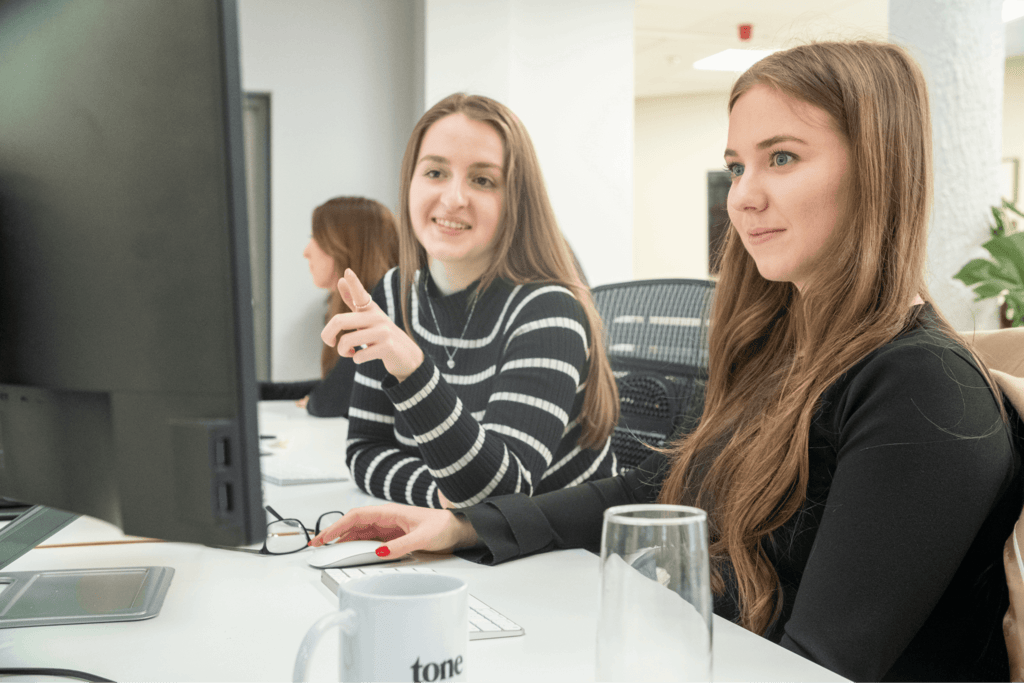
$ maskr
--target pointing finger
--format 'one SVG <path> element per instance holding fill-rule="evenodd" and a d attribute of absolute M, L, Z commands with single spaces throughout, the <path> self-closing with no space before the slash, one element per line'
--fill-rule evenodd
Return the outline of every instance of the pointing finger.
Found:
<path fill-rule="evenodd" d="M 352 294 L 348 283 L 344 277 L 343 277 L 338 280 L 336 287 L 344 302 L 352 309 Z"/>
<path fill-rule="evenodd" d="M 358 277 L 350 268 L 346 268 L 344 275 L 344 280 L 348 288 L 351 301 L 347 302 L 356 311 L 364 309 L 372 303 L 372 299 L 366 291 Z M 339 281 L 339 290 L 342 285 Z"/>

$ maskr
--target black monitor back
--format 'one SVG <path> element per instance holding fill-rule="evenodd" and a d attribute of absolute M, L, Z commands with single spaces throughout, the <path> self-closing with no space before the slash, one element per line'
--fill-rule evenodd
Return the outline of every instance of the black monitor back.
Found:
<path fill-rule="evenodd" d="M 131 534 L 224 545 L 250 543 L 263 537 L 265 525 L 260 492 L 253 336 L 246 222 L 236 6 L 229 0 L 5 0 L 0 3 L 0 297 L 0 495 L 107 519 Z"/>

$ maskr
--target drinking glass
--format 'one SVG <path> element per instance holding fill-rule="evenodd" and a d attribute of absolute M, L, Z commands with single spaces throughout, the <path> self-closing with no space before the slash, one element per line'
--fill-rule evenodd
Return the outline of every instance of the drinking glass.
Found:
<path fill-rule="evenodd" d="M 698 508 L 674 505 L 644 504 L 612 507 L 605 511 L 602 537 L 600 611 L 597 636 L 597 681 L 710 681 L 712 673 L 712 606 L 706 513 Z"/>

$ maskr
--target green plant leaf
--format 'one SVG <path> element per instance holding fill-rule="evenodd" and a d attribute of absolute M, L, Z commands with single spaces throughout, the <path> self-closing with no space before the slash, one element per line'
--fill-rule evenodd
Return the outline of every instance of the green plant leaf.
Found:
<path fill-rule="evenodd" d="M 1005 221 L 1004 221 L 1002 208 L 993 206 L 990 209 L 995 222 L 995 227 L 990 227 L 990 232 L 993 237 L 998 237 L 1004 235 L 1006 231 Z"/>
<path fill-rule="evenodd" d="M 971 259 L 954 277 L 973 289 L 976 301 L 1005 295 L 1006 304 L 1015 311 L 1014 321 L 1020 321 L 1024 312 L 1024 231 L 1005 235 L 1009 222 L 1010 213 L 1024 218 L 1024 213 L 1011 202 L 1002 199 L 1002 205 L 989 208 L 995 223 L 989 228 L 994 237 L 982 245 L 991 254 L 991 259 Z"/>
<path fill-rule="evenodd" d="M 1024 232 L 1021 232 L 992 239 L 982 245 L 990 253 L 997 264 L 1003 277 L 1012 281 L 1015 285 L 1010 287 L 1011 290 L 1024 288 Z"/>
<path fill-rule="evenodd" d="M 1012 309 L 1012 326 L 1017 327 L 1024 325 L 1024 300 L 1024 296 L 1017 294 L 1011 293 L 1006 296 L 1007 309 Z"/>
<path fill-rule="evenodd" d="M 1014 203 L 1004 199 L 1002 203 L 1003 208 L 1008 210 L 1016 214 L 1021 217 L 1024 217 L 1024 213 L 1019 210 Z"/>
<path fill-rule="evenodd" d="M 985 259 L 974 259 L 969 262 L 953 277 L 960 280 L 969 286 L 984 282 L 996 282 L 1002 284 L 1001 289 L 1011 288 L 1014 284 L 1002 271 L 997 264 Z"/>
<path fill-rule="evenodd" d="M 1002 285 L 989 282 L 983 282 L 973 289 L 976 296 L 975 301 L 996 297 L 1008 289 Z"/>

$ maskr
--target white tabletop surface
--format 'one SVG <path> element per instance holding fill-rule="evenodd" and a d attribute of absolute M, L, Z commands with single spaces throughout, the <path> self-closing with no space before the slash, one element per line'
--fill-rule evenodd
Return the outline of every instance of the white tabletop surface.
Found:
<path fill-rule="evenodd" d="M 337 598 L 320 582 L 320 571 L 307 566 L 305 553 L 273 557 L 188 544 L 159 542 L 67 547 L 40 547 L 8 566 L 9 571 L 94 567 L 169 566 L 176 570 L 160 614 L 154 619 L 134 622 L 0 629 L 0 667 L 41 667 L 75 669 L 117 680 L 239 681 L 289 681 L 295 653 L 309 625 L 336 606 Z M 489 568 L 454 557 L 418 554 L 418 559 L 439 571 L 465 578 L 472 593 L 524 627 L 523 637 L 472 641 L 469 646 L 469 678 L 480 681 L 593 681 L 598 589 L 598 559 L 582 549 L 547 553 Z M 714 625 L 714 679 L 719 681 L 778 680 L 803 681 L 841 681 L 846 679 L 715 616 Z M 346 483 L 282 486 L 265 485 L 265 500 L 283 515 L 309 522 L 322 512 L 378 502 Z M 278 431 L 323 447 L 336 442 L 337 458 L 343 460 L 345 420 L 311 418 L 288 401 L 260 404 L 261 432 Z M 125 539 L 116 527 L 91 518 L 81 518 L 47 541 L 46 545 Z M 310 666 L 312 680 L 337 680 L 337 639 L 324 639 Z"/>

